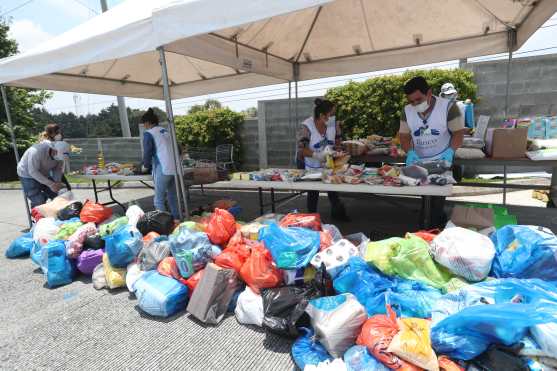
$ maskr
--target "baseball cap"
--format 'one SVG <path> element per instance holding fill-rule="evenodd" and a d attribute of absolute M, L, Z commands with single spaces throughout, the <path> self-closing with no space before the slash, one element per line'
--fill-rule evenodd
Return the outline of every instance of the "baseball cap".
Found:
<path fill-rule="evenodd" d="M 446 83 L 442 85 L 440 92 L 441 95 L 448 95 L 457 93 L 457 91 L 452 83 Z"/>

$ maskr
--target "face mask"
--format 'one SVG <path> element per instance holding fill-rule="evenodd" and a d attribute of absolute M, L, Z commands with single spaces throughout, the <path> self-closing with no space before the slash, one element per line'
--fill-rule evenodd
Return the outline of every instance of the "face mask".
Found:
<path fill-rule="evenodd" d="M 54 140 L 57 141 L 61 141 L 63 138 L 61 134 L 57 134 L 54 136 Z"/>
<path fill-rule="evenodd" d="M 429 107 L 429 103 L 428 105 L 427 99 L 419 104 L 415 105 L 414 108 L 418 113 L 424 113 Z"/>
<path fill-rule="evenodd" d="M 456 94 L 450 94 L 448 95 L 444 95 L 445 100 L 446 99 L 453 100 L 456 98 Z"/>
<path fill-rule="evenodd" d="M 65 142 L 61 141 L 59 141 L 54 144 L 54 148 L 53 148 L 56 152 L 56 154 L 53 153 L 53 158 L 58 161 L 63 161 L 65 160 L 65 156 L 69 153 L 69 144 Z"/>

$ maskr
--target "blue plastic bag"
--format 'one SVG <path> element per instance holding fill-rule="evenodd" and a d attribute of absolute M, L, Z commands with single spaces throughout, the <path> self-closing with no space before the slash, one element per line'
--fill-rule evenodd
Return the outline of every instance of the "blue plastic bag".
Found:
<path fill-rule="evenodd" d="M 278 268 L 285 269 L 294 269 L 306 267 L 312 258 L 318 251 L 320 247 L 320 236 L 319 232 L 304 228 L 293 227 L 289 228 L 281 228 L 276 223 L 272 223 L 266 228 L 261 229 L 259 235 L 259 240 L 264 242 L 265 246 L 271 253 Z"/>
<path fill-rule="evenodd" d="M 42 249 L 43 247 L 39 242 L 35 241 L 33 245 L 31 247 L 30 256 L 33 263 L 38 266 L 42 269 L 41 265 L 42 257 Z"/>
<path fill-rule="evenodd" d="M 5 256 L 11 259 L 20 257 L 29 256 L 34 243 L 33 236 L 32 232 L 27 232 L 14 240 L 9 246 L 5 252 Z"/>
<path fill-rule="evenodd" d="M 51 288 L 71 283 L 75 274 L 75 268 L 71 260 L 66 255 L 66 249 L 65 242 L 60 240 L 54 240 L 47 243 L 42 249 L 41 265 L 48 287 Z"/>
<path fill-rule="evenodd" d="M 557 280 L 557 238 L 550 230 L 539 227 L 518 225 L 509 225 L 501 228 L 494 233 L 491 237 L 495 245 L 496 251 L 492 266 L 492 275 L 499 278 L 538 278 L 546 280 Z"/>
<path fill-rule="evenodd" d="M 368 351 L 366 346 L 356 345 L 348 349 L 345 353 L 343 357 L 346 367 L 347 371 L 389 371 L 390 369 L 385 366 L 380 362 L 373 357 Z"/>
<path fill-rule="evenodd" d="M 112 266 L 118 268 L 125 268 L 128 264 L 134 260 L 143 246 L 142 234 L 134 227 L 127 225 L 118 229 L 111 235 L 105 236 L 105 251 Z"/>
<path fill-rule="evenodd" d="M 448 294 L 443 297 L 435 304 L 432 315 L 432 326 L 431 335 L 432 345 L 435 351 L 453 358 L 467 360 L 474 358 L 487 349 L 490 344 L 501 344 L 509 346 L 519 342 L 533 325 L 557 321 L 557 288 L 555 284 L 536 279 L 531 280 L 501 279 L 476 284 L 468 286 L 455 293 Z"/>
<path fill-rule="evenodd" d="M 188 301 L 188 288 L 178 281 L 170 277 L 160 275 L 157 271 L 153 270 L 144 273 L 133 285 L 140 309 L 153 316 L 168 317 L 176 313 L 181 310 L 185 309 Z"/>
<path fill-rule="evenodd" d="M 181 275 L 185 278 L 189 278 L 196 272 L 204 268 L 205 265 L 221 253 L 221 249 L 210 242 L 207 234 L 200 232 L 194 232 L 190 230 L 185 226 L 181 226 L 178 234 L 170 236 L 169 241 L 172 254 L 174 256 Z"/>
<path fill-rule="evenodd" d="M 430 318 L 432 310 L 435 304 L 443 295 L 440 290 L 431 287 L 421 282 L 408 280 L 398 279 L 393 282 L 393 286 L 385 292 L 385 304 L 389 304 L 398 317 Z M 384 305 L 374 314 L 386 314 L 385 305 Z"/>
<path fill-rule="evenodd" d="M 300 337 L 293 343 L 291 351 L 293 359 L 297 366 L 302 370 L 308 365 L 317 365 L 321 362 L 328 360 L 334 360 L 320 343 L 313 339 L 314 335 L 313 330 L 302 327 L 298 329 L 303 335 Z"/>

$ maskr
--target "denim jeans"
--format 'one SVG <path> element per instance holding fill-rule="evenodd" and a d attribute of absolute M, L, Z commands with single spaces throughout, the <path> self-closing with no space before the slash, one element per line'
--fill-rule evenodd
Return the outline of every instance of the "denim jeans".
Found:
<path fill-rule="evenodd" d="M 167 211 L 165 201 L 167 201 L 172 215 L 174 219 L 179 219 L 178 205 L 175 181 L 174 175 L 166 175 L 162 173 L 162 168 L 160 164 L 155 163 L 153 169 L 153 177 L 155 188 L 154 205 L 157 210 L 163 211 Z"/>
<path fill-rule="evenodd" d="M 24 193 L 31 203 L 31 208 L 41 205 L 46 203 L 48 199 L 54 199 L 58 195 L 47 186 L 39 182 L 32 178 L 21 177 L 20 179 L 22 184 Z"/>

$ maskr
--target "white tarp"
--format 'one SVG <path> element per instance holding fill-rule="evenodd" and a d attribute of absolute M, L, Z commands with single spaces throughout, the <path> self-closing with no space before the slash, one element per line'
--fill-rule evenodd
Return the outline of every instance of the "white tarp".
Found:
<path fill-rule="evenodd" d="M 508 51 L 508 29 L 516 30 L 515 50 L 557 11 L 557 0 L 389 0 L 130 0 L 27 53 L 0 60 L 0 82 L 8 85 L 145 98 L 162 98 L 161 71 L 157 46 L 165 46 L 172 97 L 179 98 L 266 85 L 294 80 L 294 71 L 299 70 L 298 80 L 303 80 L 349 74 L 491 54 Z"/>

